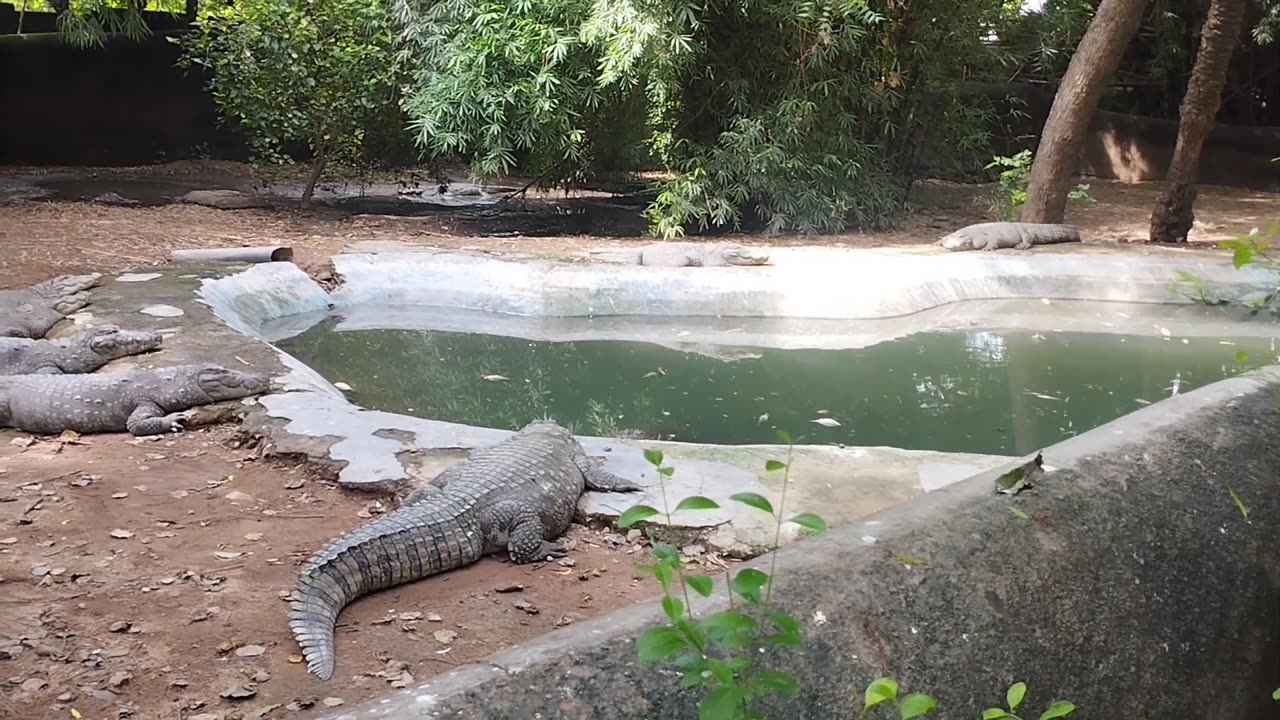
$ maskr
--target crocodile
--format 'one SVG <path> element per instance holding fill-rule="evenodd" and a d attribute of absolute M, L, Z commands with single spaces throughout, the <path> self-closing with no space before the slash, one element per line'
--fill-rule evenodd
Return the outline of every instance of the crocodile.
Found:
<path fill-rule="evenodd" d="M 83 434 L 127 431 L 138 436 L 181 431 L 189 410 L 204 405 L 256 395 L 270 390 L 270 377 L 264 374 L 238 371 L 213 364 L 188 364 L 152 369 L 133 369 L 119 372 L 83 375 L 24 375 L 0 376 L 0 426 L 33 433 L 56 434 L 68 429 Z"/>
<path fill-rule="evenodd" d="M 602 261 L 647 266 L 670 267 L 756 266 L 769 264 L 769 254 L 763 250 L 730 243 L 662 242 L 645 245 L 639 248 L 622 250 L 600 249 L 590 251 L 591 257 Z"/>
<path fill-rule="evenodd" d="M 0 337 L 43 338 L 54 326 L 68 315 L 81 309 L 89 304 L 90 296 L 88 290 L 98 285 L 102 274 L 94 273 L 85 275 L 60 275 L 25 288 L 10 290 L 0 290 Z"/>
<path fill-rule="evenodd" d="M 399 508 L 336 539 L 308 559 L 300 571 L 289 614 L 289 624 L 307 662 L 308 671 L 325 681 L 332 678 L 335 666 L 334 629 L 338 615 L 346 605 L 367 594 L 469 565 L 487 555 L 505 551 L 513 563 L 524 564 L 567 555 L 563 545 L 551 541 L 567 530 L 583 491 L 632 492 L 642 489 L 636 484 L 603 469 L 601 459 L 590 457 L 567 429 L 549 420 L 537 420 L 496 445 L 475 449 L 468 457 L 407 496 Z"/>
<path fill-rule="evenodd" d="M 152 332 L 124 330 L 114 325 L 100 325 L 63 340 L 0 337 L 0 375 L 41 374 L 85 374 L 94 372 L 113 360 L 154 350 L 162 345 L 162 336 Z"/>
<path fill-rule="evenodd" d="M 936 244 L 950 251 L 1014 249 L 1023 250 L 1029 249 L 1034 245 L 1081 242 L 1079 230 L 1072 225 L 1010 222 L 989 222 L 966 226 L 939 239 Z"/>

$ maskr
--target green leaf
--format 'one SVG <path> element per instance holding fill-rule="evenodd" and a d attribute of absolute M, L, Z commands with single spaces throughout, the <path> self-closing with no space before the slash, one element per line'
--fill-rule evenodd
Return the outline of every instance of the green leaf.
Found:
<path fill-rule="evenodd" d="M 1056 701 L 1040 716 L 1040 720 L 1052 720 L 1056 718 L 1066 717 L 1075 710 L 1075 705 L 1068 701 Z"/>
<path fill-rule="evenodd" d="M 648 462 L 656 468 L 661 466 L 664 460 L 664 456 L 661 450 L 649 448 L 643 450 L 643 454 L 647 462 Z"/>
<path fill-rule="evenodd" d="M 1030 520 L 1031 516 L 1027 513 L 1021 509 L 1011 505 L 1007 507 L 1008 511 L 1016 517 L 1025 520 Z"/>
<path fill-rule="evenodd" d="M 713 589 L 713 582 L 711 578 L 705 575 L 690 575 L 685 577 L 685 584 L 703 597 L 709 597 Z"/>
<path fill-rule="evenodd" d="M 1244 520 L 1248 521 L 1249 514 L 1249 510 L 1236 493 L 1230 486 L 1227 486 L 1228 491 L 1232 500 L 1241 514 Z"/>
<path fill-rule="evenodd" d="M 773 515 L 774 511 L 773 507 L 768 499 L 756 493 L 748 492 L 734 494 L 731 497 L 732 500 Z"/>
<path fill-rule="evenodd" d="M 752 618 L 740 612 L 732 610 L 726 610 L 709 615 L 700 622 L 708 637 L 714 640 L 727 640 L 739 635 L 753 632 L 757 626 L 757 622 Z"/>
<path fill-rule="evenodd" d="M 675 577 L 676 570 L 670 565 L 666 563 L 663 563 L 653 566 L 653 574 L 658 581 L 665 592 L 669 592 Z"/>
<path fill-rule="evenodd" d="M 790 434 L 785 430 L 777 430 L 777 434 L 782 444 L 787 445 L 792 445 L 792 440 Z"/>
<path fill-rule="evenodd" d="M 684 613 L 684 608 L 683 601 L 679 598 L 671 595 L 663 596 L 662 603 L 664 612 L 669 619 L 674 622 L 681 618 Z"/>
<path fill-rule="evenodd" d="M 1018 682 L 1008 688 L 1006 695 L 1006 701 L 1010 712 L 1015 712 L 1022 703 L 1025 697 L 1027 690 L 1027 685 L 1023 682 Z"/>
<path fill-rule="evenodd" d="M 619 528 L 625 529 L 637 523 L 659 515 L 659 510 L 647 505 L 636 505 L 629 508 L 621 515 L 617 521 Z"/>
<path fill-rule="evenodd" d="M 754 676 L 753 682 L 768 692 L 772 692 L 790 695 L 799 691 L 799 684 L 793 675 L 778 671 L 763 671 Z"/>
<path fill-rule="evenodd" d="M 1235 357 L 1237 364 L 1242 364 L 1247 360 L 1248 354 L 1245 350 L 1237 352 Z"/>
<path fill-rule="evenodd" d="M 705 695 L 698 705 L 699 709 L 699 720 L 733 720 L 739 716 L 743 701 L 743 690 L 739 687 L 730 685 L 716 688 Z"/>
<path fill-rule="evenodd" d="M 999 708 L 991 708 L 983 711 L 982 720 L 996 720 L 1008 717 L 1008 714 L 1006 710 Z"/>
<path fill-rule="evenodd" d="M 753 568 L 748 568 L 740 571 L 734 576 L 730 583 L 731 589 L 749 603 L 758 605 L 763 602 L 761 591 L 769 580 L 768 574 Z"/>
<path fill-rule="evenodd" d="M 1280 688 L 1276 688 L 1278 689 L 1274 690 L 1272 696 L 1273 700 L 1280 701 Z"/>
<path fill-rule="evenodd" d="M 786 466 L 782 461 L 771 459 L 766 461 L 765 466 L 766 472 L 772 472 L 784 469 Z"/>
<path fill-rule="evenodd" d="M 653 545 L 651 551 L 655 558 L 661 562 L 669 565 L 678 566 L 680 562 L 680 558 L 678 553 L 674 546 L 664 543 Z"/>
<path fill-rule="evenodd" d="M 643 662 L 658 662 L 666 659 L 685 649 L 686 645 L 684 638 L 673 629 L 666 627 L 648 629 L 636 639 L 636 648 L 639 659 Z"/>
<path fill-rule="evenodd" d="M 813 513 L 806 512 L 798 514 L 789 518 L 788 522 L 794 523 L 812 531 L 819 533 L 825 532 L 828 528 L 824 519 Z"/>
<path fill-rule="evenodd" d="M 935 699 L 927 695 L 919 693 L 912 693 L 904 697 L 899 707 L 901 720 L 911 720 L 924 715 L 935 709 L 937 704 Z"/>
<path fill-rule="evenodd" d="M 676 507 L 675 512 L 686 510 L 711 510 L 718 509 L 721 507 L 715 501 L 703 496 L 691 496 L 683 499 Z"/>
<path fill-rule="evenodd" d="M 674 472 L 674 468 L 670 466 L 665 466 L 657 468 L 657 472 L 661 475 L 668 478 L 672 476 Z"/>
<path fill-rule="evenodd" d="M 898 683 L 890 678 L 880 678 L 869 684 L 864 693 L 864 710 L 868 710 L 873 707 L 887 701 L 896 701 L 898 690 Z"/>

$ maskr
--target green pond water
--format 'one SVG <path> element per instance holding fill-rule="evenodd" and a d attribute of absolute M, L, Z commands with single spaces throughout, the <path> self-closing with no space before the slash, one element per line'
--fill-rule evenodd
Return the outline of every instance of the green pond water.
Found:
<path fill-rule="evenodd" d="M 627 431 L 679 441 L 722 444 L 774 443 L 783 428 L 799 443 L 828 443 L 997 454 L 1025 454 L 1093 428 L 1148 404 L 1278 360 L 1273 339 L 1253 337 L 1172 337 L 1058 332 L 970 331 L 918 333 L 865 348 L 840 350 L 732 348 L 732 362 L 643 342 L 597 341 L 548 342 L 481 334 L 411 330 L 335 330 L 332 319 L 277 344 L 331 380 L 352 385 L 352 400 L 364 407 L 468 424 L 514 429 L 546 415 L 582 434 L 608 436 Z"/>

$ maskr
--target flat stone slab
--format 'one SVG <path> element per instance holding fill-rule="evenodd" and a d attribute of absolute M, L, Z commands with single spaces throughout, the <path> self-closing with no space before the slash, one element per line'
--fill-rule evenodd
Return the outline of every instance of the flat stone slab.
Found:
<path fill-rule="evenodd" d="M 114 278 L 118 282 L 132 283 L 141 282 L 146 282 L 161 277 L 161 273 L 125 273 Z"/>
<path fill-rule="evenodd" d="M 218 190 L 193 190 L 180 197 L 179 202 L 204 206 L 219 209 L 244 209 L 265 207 L 269 205 L 268 201 L 264 198 L 257 197 L 243 192 L 227 189 Z"/>

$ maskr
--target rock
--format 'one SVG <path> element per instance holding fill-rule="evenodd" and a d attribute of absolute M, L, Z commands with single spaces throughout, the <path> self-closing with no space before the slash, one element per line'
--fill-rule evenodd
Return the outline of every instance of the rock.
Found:
<path fill-rule="evenodd" d="M 108 680 L 108 685 L 113 688 L 117 688 L 129 682 L 133 677 L 130 672 L 120 671 L 112 674 Z"/>
<path fill-rule="evenodd" d="M 518 609 L 530 615 L 537 615 L 541 611 L 532 602 L 524 598 L 519 598 L 514 601 L 513 606 Z"/>
<path fill-rule="evenodd" d="M 162 304 L 157 304 L 144 307 L 139 312 L 157 317 L 178 317 L 185 314 L 183 310 L 174 306 Z"/>
<path fill-rule="evenodd" d="M 256 683 L 264 683 L 270 680 L 272 676 L 270 673 L 264 670 L 260 670 L 252 675 L 250 679 Z"/>
<path fill-rule="evenodd" d="M 125 273 L 116 277 L 117 282 L 133 283 L 149 281 L 161 277 L 161 273 Z"/>
<path fill-rule="evenodd" d="M 226 699 L 245 699 L 253 697 L 257 694 L 257 687 L 250 683 L 243 685 L 236 685 L 221 691 L 220 696 Z"/>
<path fill-rule="evenodd" d="M 215 190 L 193 190 L 180 197 L 179 202 L 225 210 L 259 208 L 269 205 L 265 200 L 246 193 L 229 189 L 219 189 Z"/>
<path fill-rule="evenodd" d="M 337 707 L 343 705 L 345 701 L 341 698 L 337 697 L 327 697 L 322 700 L 321 703 L 327 707 Z"/>
<path fill-rule="evenodd" d="M 109 532 L 109 536 L 114 539 L 130 539 L 135 534 L 131 531 L 123 529 L 114 529 Z"/>
<path fill-rule="evenodd" d="M 126 492 L 117 492 L 109 496 L 113 499 L 122 499 L 127 498 L 129 494 Z"/>
<path fill-rule="evenodd" d="M 30 572 L 33 577 L 43 577 L 49 574 L 50 570 L 49 566 L 42 564 L 32 567 Z"/>
<path fill-rule="evenodd" d="M 23 681 L 20 686 L 23 691 L 31 693 L 40 691 L 48 685 L 47 681 L 42 678 L 34 677 Z"/>
<path fill-rule="evenodd" d="M 416 621 L 422 619 L 423 613 L 414 611 L 416 612 L 403 612 L 398 614 L 398 619 L 402 621 Z"/>
<path fill-rule="evenodd" d="M 129 631 L 131 627 L 131 623 L 127 621 L 115 621 L 109 627 L 109 631 L 114 633 L 125 632 Z"/>
<path fill-rule="evenodd" d="M 522 584 L 518 583 L 513 583 L 495 588 L 495 592 L 502 593 L 511 593 L 523 591 L 526 587 Z"/>
<path fill-rule="evenodd" d="M 68 692 L 64 692 L 57 696 L 56 700 L 59 702 L 64 703 L 70 702 L 74 700 L 76 696 L 74 693 Z"/>
<path fill-rule="evenodd" d="M 201 714 L 187 716 L 187 720 L 223 720 L 223 715 L 218 713 L 199 713 Z"/>
<path fill-rule="evenodd" d="M 106 192 L 98 195 L 92 198 L 93 202 L 112 205 L 131 206 L 140 205 L 139 201 L 122 196 L 114 192 Z"/>
<path fill-rule="evenodd" d="M 247 493 L 238 490 L 234 490 L 224 495 L 224 499 L 234 502 L 253 502 L 255 499 Z"/>
<path fill-rule="evenodd" d="M 267 649 L 263 646 L 259 645 L 246 645 L 236 649 L 234 654 L 238 657 L 258 657 L 264 654 Z"/>
<path fill-rule="evenodd" d="M 427 613 L 426 618 L 427 622 L 439 623 L 443 623 L 443 617 L 436 613 Z"/>
<path fill-rule="evenodd" d="M 439 630 L 434 632 L 433 633 L 433 637 L 439 642 L 446 645 L 450 644 L 457 639 L 457 633 L 450 630 Z"/>
<path fill-rule="evenodd" d="M 292 664 L 299 664 L 304 661 L 304 657 L 299 654 L 291 654 L 287 656 L 287 661 Z"/>
<path fill-rule="evenodd" d="M 264 534 L 259 532 L 255 532 L 253 533 L 248 533 L 244 535 L 244 539 L 251 542 L 261 540 L 264 536 Z"/>
<path fill-rule="evenodd" d="M 18 537 L 8 537 L 0 539 L 0 544 L 7 545 L 14 544 L 18 542 Z"/>

